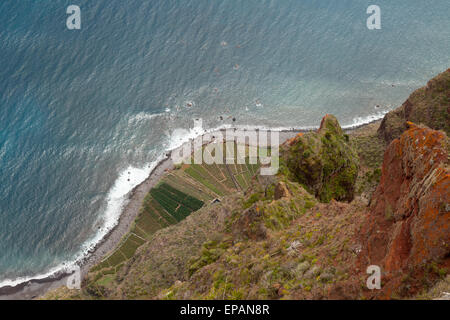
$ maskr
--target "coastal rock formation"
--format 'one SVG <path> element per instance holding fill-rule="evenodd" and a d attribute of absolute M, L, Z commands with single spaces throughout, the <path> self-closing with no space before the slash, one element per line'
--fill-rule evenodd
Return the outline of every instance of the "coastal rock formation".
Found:
<path fill-rule="evenodd" d="M 379 135 L 388 143 L 397 138 L 407 129 L 406 122 L 410 121 L 418 124 L 422 123 L 433 129 L 440 130 L 444 130 L 449 136 L 450 132 L 450 68 L 433 79 L 428 82 L 426 86 L 417 90 L 406 100 L 402 106 L 388 113 L 384 118 L 378 131 Z"/>
<path fill-rule="evenodd" d="M 332 115 L 326 115 L 322 120 L 320 128 L 317 132 L 311 132 L 299 135 L 284 145 L 285 161 L 293 176 L 322 202 L 328 202 L 333 199 L 344 201 L 351 201 L 354 196 L 354 187 L 358 172 L 359 164 L 359 160 L 357 154 L 348 142 L 348 136 L 344 134 L 336 118 Z"/>
<path fill-rule="evenodd" d="M 363 249 L 360 255 L 361 270 L 370 265 L 379 265 L 383 273 L 383 289 L 375 294 L 387 298 L 415 294 L 423 285 L 423 281 L 429 271 L 447 270 L 450 264 L 450 172 L 448 164 L 447 138 L 445 133 L 416 125 L 408 122 L 409 129 L 391 143 L 385 152 L 381 180 L 375 192 L 370 205 L 370 212 L 361 230 Z"/>
<path fill-rule="evenodd" d="M 448 205 L 449 176 L 445 133 L 410 124 L 410 129 L 391 144 L 385 153 L 381 180 L 369 206 L 359 196 L 349 203 L 334 201 L 320 203 L 298 183 L 290 180 L 288 171 L 281 170 L 279 175 L 272 177 L 255 176 L 245 194 L 238 193 L 221 198 L 221 202 L 207 205 L 176 224 L 158 231 L 120 268 L 113 274 L 110 267 L 105 273 L 91 273 L 79 292 L 55 292 L 47 298 L 102 299 L 339 299 L 397 298 L 410 297 L 420 293 L 426 298 L 440 297 L 442 292 L 448 292 L 448 281 L 444 277 L 449 265 L 449 220 Z M 373 264 L 382 268 L 382 290 L 369 291 L 366 287 L 366 267 Z M 327 130 L 327 124 L 339 131 L 331 117 L 325 117 L 320 131 Z"/>
<path fill-rule="evenodd" d="M 282 145 L 280 170 L 277 176 L 258 176 L 258 166 L 247 164 L 238 170 L 235 166 L 184 166 L 167 173 L 161 185 L 153 190 L 143 203 L 143 209 L 131 234 L 116 250 L 92 270 L 84 280 L 82 290 L 54 292 L 46 297 L 50 299 L 264 299 L 341 299 L 444 298 L 449 291 L 450 277 L 447 273 L 450 267 L 450 179 L 448 151 L 449 140 L 445 132 L 405 122 L 404 114 L 395 121 L 391 114 L 386 116 L 383 127 L 377 131 L 378 123 L 344 134 L 335 116 L 325 115 L 317 132 L 301 133 Z M 448 77 L 449 71 L 428 85 L 420 99 L 427 102 L 442 96 L 443 77 Z M 366 287 L 368 276 L 366 270 L 369 265 L 378 265 L 382 270 L 381 290 L 370 290 Z M 428 104 L 433 110 L 421 109 L 425 120 L 438 127 L 446 124 L 436 121 L 436 104 Z M 183 218 L 184 207 L 190 208 L 196 204 L 195 199 L 201 200 L 205 205 Z M 353 196 L 357 178 L 361 190 L 370 190 L 370 197 Z M 408 100 L 414 107 L 420 105 L 413 96 Z M 148 240 L 137 248 L 139 238 Z M 386 150 L 385 133 L 390 143 Z M 243 191 L 235 188 L 237 182 Z M 410 116 L 417 111 L 408 111 Z M 220 202 L 211 201 L 220 198 Z"/>

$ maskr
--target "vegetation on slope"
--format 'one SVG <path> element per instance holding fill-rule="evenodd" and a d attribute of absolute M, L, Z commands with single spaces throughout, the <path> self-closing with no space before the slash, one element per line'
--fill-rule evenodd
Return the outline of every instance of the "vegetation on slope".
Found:
<path fill-rule="evenodd" d="M 336 118 L 331 115 L 326 115 L 322 121 L 320 128 L 317 132 L 309 132 L 305 134 L 301 134 L 289 142 L 284 149 L 284 160 L 293 177 L 322 202 L 328 202 L 333 199 L 343 201 L 349 201 L 353 200 L 354 194 L 354 188 L 359 168 L 359 160 L 357 154 L 350 144 L 348 135 L 344 134 Z"/>
<path fill-rule="evenodd" d="M 412 93 L 402 106 L 388 113 L 383 120 L 380 126 L 379 133 L 386 142 L 390 142 L 401 135 L 407 129 L 406 122 L 410 121 L 417 124 L 423 124 L 435 130 L 444 130 L 449 137 L 450 133 L 450 68 L 428 82 L 426 86 L 419 89 Z"/>
<path fill-rule="evenodd" d="M 155 242 L 155 237 L 160 237 L 168 231 L 170 226 L 179 223 L 189 217 L 192 213 L 201 209 L 206 204 L 208 208 L 204 216 L 209 212 L 210 216 L 202 218 L 204 224 L 207 220 L 212 224 L 211 220 L 214 216 L 211 212 L 213 205 L 208 205 L 215 199 L 221 199 L 222 203 L 230 200 L 222 198 L 248 188 L 251 180 L 259 168 L 259 164 L 250 164 L 248 157 L 244 164 L 220 164 L 184 165 L 167 173 L 145 198 L 143 205 L 134 225 L 115 250 L 108 255 L 97 265 L 91 269 L 85 281 L 85 293 L 89 297 L 115 297 L 116 293 L 113 289 L 125 283 L 132 282 L 133 276 L 128 274 L 133 272 L 132 266 L 139 254 L 138 248 L 152 246 Z M 181 224 L 188 224 L 190 228 L 199 230 L 193 231 L 187 230 L 185 235 L 189 240 L 189 245 L 183 246 L 176 240 L 178 248 L 173 248 L 173 252 L 177 252 L 180 259 L 185 257 L 189 260 L 189 254 L 196 251 L 195 245 L 200 246 L 204 239 L 199 234 L 209 235 L 209 230 L 202 230 L 197 226 L 190 225 L 190 220 Z M 127 289 L 126 297 L 133 298 L 151 294 L 151 290 L 141 290 L 135 287 L 129 288 L 124 284 Z M 165 264 L 161 258 L 157 265 L 171 273 L 173 269 L 169 263 Z M 163 272 L 158 267 L 151 264 L 151 256 L 144 263 L 150 263 L 152 269 Z M 184 273 L 181 269 L 173 274 Z M 162 254 L 158 252 L 153 256 L 157 257 Z M 238 147 L 233 144 L 234 152 Z M 152 273 L 157 280 L 157 273 Z M 166 246 L 171 242 L 167 239 Z M 235 151 L 234 158 L 238 157 Z M 164 250 L 160 246 L 159 250 Z M 179 261 L 179 265 L 184 263 Z M 158 283 L 155 279 L 153 283 Z M 204 147 L 201 151 L 205 151 Z"/>
<path fill-rule="evenodd" d="M 265 187 L 269 190 L 274 189 L 281 179 L 289 191 L 289 196 L 275 200 L 274 192 L 263 193 L 260 180 L 256 183 L 254 190 L 244 197 L 241 208 L 236 208 L 228 220 L 221 241 L 206 242 L 196 257 L 191 260 L 189 278 L 176 280 L 170 288 L 161 291 L 157 298 L 166 299 L 307 299 L 324 297 L 332 284 L 348 277 L 350 264 L 356 257 L 351 241 L 357 232 L 363 216 L 362 210 L 363 204 L 342 204 L 339 212 L 330 209 L 335 207 L 335 203 L 329 204 L 320 204 L 298 184 L 285 180 L 280 176 Z M 244 209 L 249 201 L 254 203 L 248 209 Z"/>
<path fill-rule="evenodd" d="M 384 125 L 377 131 L 377 124 L 345 134 L 334 117 L 326 115 L 319 131 L 300 135 L 287 143 L 282 150 L 282 166 L 278 176 L 270 177 L 257 175 L 257 165 L 185 165 L 167 174 L 160 185 L 148 195 L 135 227 L 117 250 L 122 258 L 94 268 L 85 281 L 81 291 L 57 290 L 46 295 L 51 299 L 294 299 L 436 298 L 449 289 L 448 214 L 449 187 L 448 162 L 448 140 L 444 133 L 411 125 L 412 131 L 390 144 L 383 159 L 387 141 L 405 130 L 404 118 L 391 122 L 392 113 L 383 120 Z M 413 95 L 408 99 L 416 104 L 443 101 L 442 94 L 448 72 L 429 84 L 422 96 Z M 367 289 L 365 267 L 375 262 L 389 272 L 382 277 L 382 290 L 374 292 Z M 429 104 L 432 110 L 424 109 L 426 121 L 445 129 L 436 114 L 436 104 Z M 193 210 L 201 204 L 205 205 L 175 224 L 179 207 L 184 206 Z M 168 194 L 179 205 L 166 204 Z M 147 240 L 138 246 L 141 238 Z M 165 190 L 164 196 L 158 190 Z M 425 264 L 419 263 L 425 257 Z"/>

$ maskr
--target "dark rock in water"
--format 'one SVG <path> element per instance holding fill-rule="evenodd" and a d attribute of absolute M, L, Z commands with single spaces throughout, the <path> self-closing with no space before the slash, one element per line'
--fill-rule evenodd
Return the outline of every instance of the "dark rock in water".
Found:
<path fill-rule="evenodd" d="M 304 134 L 300 133 L 294 138 L 289 141 L 282 147 L 288 149 L 284 153 L 285 161 L 293 176 L 312 193 L 316 195 L 322 202 L 328 202 L 333 199 L 347 201 L 351 201 L 354 196 L 354 188 L 359 168 L 359 159 L 356 151 L 352 148 L 348 142 L 348 138 L 342 130 L 336 118 L 331 115 L 326 115 L 322 120 L 320 128 L 317 132 L 311 132 Z"/>

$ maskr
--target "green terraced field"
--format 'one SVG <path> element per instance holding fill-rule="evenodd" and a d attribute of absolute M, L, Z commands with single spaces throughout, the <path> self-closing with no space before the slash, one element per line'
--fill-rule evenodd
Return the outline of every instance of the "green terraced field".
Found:
<path fill-rule="evenodd" d="M 201 188 L 201 186 L 196 185 L 190 182 L 186 179 L 180 178 L 177 174 L 170 173 L 162 180 L 167 184 L 193 197 L 203 201 L 203 202 L 207 202 L 213 200 L 214 196 L 209 193 Z"/>
<path fill-rule="evenodd" d="M 251 185 L 251 181 L 259 168 L 259 164 L 250 164 L 248 156 L 244 164 L 200 164 L 185 165 L 171 171 L 164 176 L 156 187 L 152 188 L 145 198 L 138 216 L 134 225 L 117 248 L 100 263 L 91 270 L 92 272 L 101 271 L 98 275 L 98 282 L 107 281 L 111 275 L 121 268 L 126 260 L 130 259 L 141 245 L 150 240 L 152 235 L 160 229 L 179 222 L 214 199 L 239 191 L 244 191 Z M 236 163 L 236 148 L 234 144 L 234 158 Z M 226 157 L 226 148 L 223 156 Z"/>
<path fill-rule="evenodd" d="M 222 196 L 225 195 L 224 191 L 214 183 L 218 182 L 216 179 L 203 175 L 195 168 L 193 167 L 197 165 L 193 165 L 191 166 L 184 171 L 189 175 L 195 180 L 199 182 L 205 186 L 218 196 Z"/>

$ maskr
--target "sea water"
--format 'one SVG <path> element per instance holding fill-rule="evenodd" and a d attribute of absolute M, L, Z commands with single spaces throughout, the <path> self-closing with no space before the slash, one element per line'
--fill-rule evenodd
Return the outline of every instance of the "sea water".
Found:
<path fill-rule="evenodd" d="M 128 192 L 145 179 L 166 150 L 179 144 L 185 137 L 175 137 L 170 133 L 177 128 L 190 128 L 195 118 L 202 118 L 205 127 L 242 126 L 273 128 L 308 128 L 317 126 L 325 113 L 333 113 L 345 127 L 360 124 L 382 117 L 385 112 L 401 104 L 413 90 L 425 84 L 427 80 L 449 67 L 450 37 L 450 0 L 367 1 L 363 0 L 179 0 L 126 0 L 73 0 L 67 1 L 1 0 L 0 5 L 0 286 L 47 275 L 79 259 L 116 224 Z M 67 30 L 67 7 L 72 4 L 81 7 L 81 30 Z M 381 7 L 381 30 L 369 30 L 366 25 L 368 6 L 373 4 Z"/>

